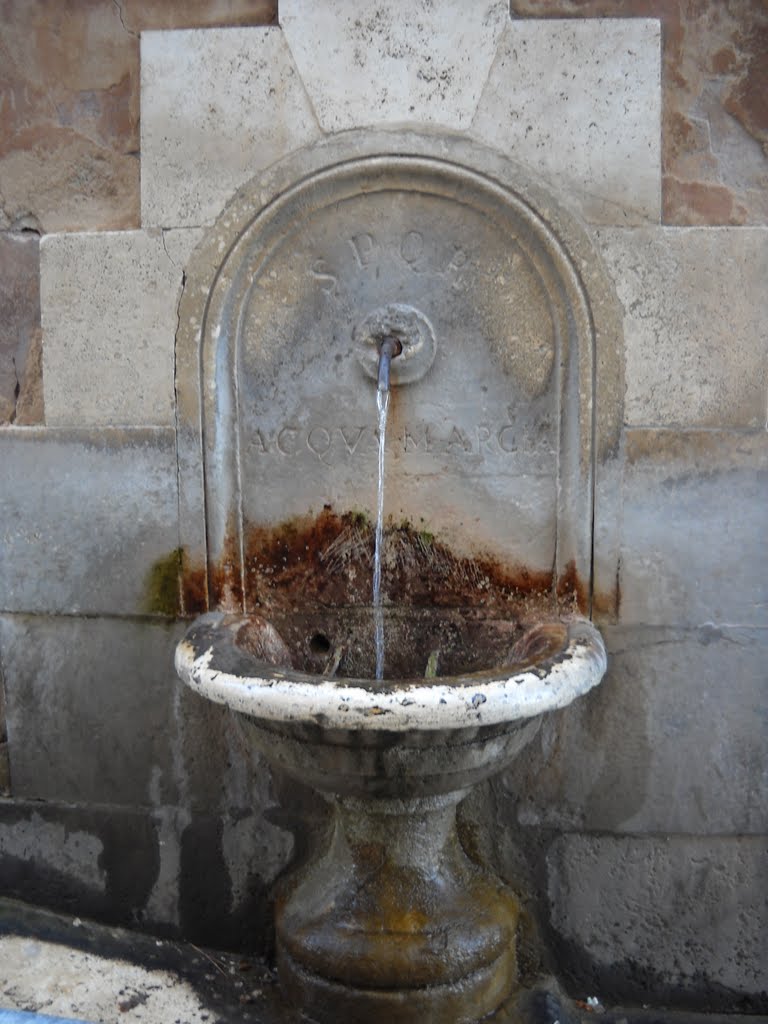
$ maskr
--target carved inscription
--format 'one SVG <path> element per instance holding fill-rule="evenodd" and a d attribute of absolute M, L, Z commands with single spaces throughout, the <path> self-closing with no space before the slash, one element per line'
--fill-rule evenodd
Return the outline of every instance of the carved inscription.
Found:
<path fill-rule="evenodd" d="M 419 423 L 406 426 L 388 437 L 388 448 L 394 455 L 431 454 L 458 458 L 467 457 L 479 458 L 524 455 L 550 456 L 553 452 L 548 424 L 541 422 L 535 430 L 528 424 L 503 423 L 499 424 L 480 423 L 469 426 L 447 423 L 439 425 Z M 286 425 L 277 430 L 255 429 L 247 446 L 252 456 L 294 458 L 309 455 L 329 465 L 364 453 L 367 457 L 376 450 L 378 443 L 377 431 L 372 425 L 326 424 L 303 427 Z"/>
<path fill-rule="evenodd" d="M 465 286 L 460 272 L 469 265 L 469 258 L 462 246 L 454 242 L 447 248 L 438 248 L 418 230 L 410 229 L 394 238 L 383 240 L 367 230 L 347 236 L 346 241 L 355 264 L 359 270 L 375 270 L 388 253 L 415 273 L 430 272 L 448 276 L 453 290 L 460 290 Z M 338 272 L 329 258 L 317 256 L 312 259 L 309 271 L 326 293 L 332 295 L 337 294 Z"/>

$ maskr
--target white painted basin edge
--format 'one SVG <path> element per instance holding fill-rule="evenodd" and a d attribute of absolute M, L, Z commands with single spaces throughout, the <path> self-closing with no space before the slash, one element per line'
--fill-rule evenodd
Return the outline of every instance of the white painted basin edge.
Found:
<path fill-rule="evenodd" d="M 584 619 L 568 622 L 567 642 L 556 657 L 522 670 L 500 669 L 461 676 L 385 682 L 381 684 L 351 679 L 327 679 L 250 660 L 249 670 L 256 669 L 256 674 L 236 674 L 215 668 L 216 654 L 235 642 L 231 630 L 222 628 L 214 641 L 202 646 L 185 637 L 176 647 L 175 668 L 182 680 L 201 695 L 261 721 L 321 724 L 325 728 L 402 732 L 410 730 L 448 730 L 500 724 L 533 717 L 566 706 L 601 681 L 608 663 L 603 640 L 594 626 Z"/>

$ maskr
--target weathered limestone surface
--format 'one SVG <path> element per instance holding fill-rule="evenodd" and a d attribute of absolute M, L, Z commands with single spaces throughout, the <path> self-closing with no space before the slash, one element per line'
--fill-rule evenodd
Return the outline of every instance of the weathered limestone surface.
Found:
<path fill-rule="evenodd" d="M 763 228 L 741 229 L 655 229 L 602 229 L 596 233 L 607 267 L 624 308 L 627 389 L 625 401 L 625 421 L 631 426 L 658 426 L 764 428 L 768 395 L 768 346 L 765 339 L 768 320 L 768 230 Z"/>
<path fill-rule="evenodd" d="M 0 635 L 7 704 L 7 721 L 11 754 L 12 790 L 14 797 L 82 803 L 146 806 L 177 802 L 180 780 L 174 776 L 173 749 L 179 745 L 174 736 L 172 709 L 174 696 L 173 650 L 184 631 L 182 623 L 153 624 L 112 619 L 87 619 L 66 617 L 1 616 Z"/>
<path fill-rule="evenodd" d="M 640 834 L 759 835 L 768 833 L 768 756 L 762 724 L 768 714 L 768 696 L 765 690 L 765 666 L 768 655 L 768 629 L 706 625 L 696 629 L 649 627 L 601 627 L 609 655 L 609 671 L 600 686 L 583 700 L 547 720 L 524 758 L 504 775 L 503 786 L 516 805 L 516 819 L 521 825 L 561 829 Z"/>
<path fill-rule="evenodd" d="M 394 0 L 333 0 L 320 4 L 307 0 L 281 0 L 279 19 L 324 131 L 332 132 L 357 127 L 409 122 L 441 125 L 461 131 L 469 126 L 495 53 L 497 41 L 507 20 L 507 0 L 486 0 L 468 5 L 461 0 L 442 0 L 437 4 L 420 0 L 405 5 Z"/>
<path fill-rule="evenodd" d="M 624 981 L 625 991 L 632 986 L 638 1002 L 652 994 L 660 1002 L 684 998 L 686 991 L 708 992 L 706 1009 L 765 1011 L 768 980 L 768 845 L 765 838 L 619 837 L 566 834 L 556 839 L 547 856 L 552 923 L 568 951 L 578 949 L 589 960 L 588 979 L 608 1001 L 628 962 L 633 964 L 633 982 Z"/>
<path fill-rule="evenodd" d="M 129 614 L 140 612 L 173 613 L 173 558 L 178 546 L 177 485 L 173 430 L 71 431 L 8 428 L 0 434 L 0 610 L 11 611 Z"/>
<path fill-rule="evenodd" d="M 765 705 L 768 450 L 766 446 L 766 242 L 760 228 L 713 231 L 637 228 L 659 218 L 659 164 L 663 160 L 663 217 L 669 224 L 761 225 L 768 220 L 767 10 L 755 1 L 513 0 L 511 24 L 503 2 L 422 4 L 281 1 L 282 28 L 146 36 L 145 217 L 150 225 L 181 225 L 181 230 L 45 238 L 43 246 L 46 394 L 50 424 L 94 425 L 96 431 L 14 429 L 42 419 L 35 238 L 14 233 L 0 238 L 0 301 L 19 318 L 0 324 L 1 395 L 14 426 L 0 432 L 0 659 L 9 695 L 10 773 L 0 723 L 0 794 L 12 784 L 15 798 L 0 801 L 0 875 L 5 893 L 127 923 L 183 930 L 192 940 L 257 948 L 269 935 L 268 885 L 290 858 L 289 834 L 266 820 L 281 821 L 306 842 L 297 785 L 272 782 L 263 765 L 247 759 L 223 710 L 181 693 L 168 661 L 179 626 L 84 617 L 171 611 L 178 532 L 174 443 L 173 342 L 182 272 L 202 232 L 234 190 L 261 168 L 328 131 L 357 124 L 448 124 L 471 132 L 529 165 L 593 223 L 624 306 L 627 353 L 626 421 L 631 428 L 597 478 L 595 576 L 610 621 L 619 597 L 621 626 L 604 627 L 612 666 L 602 688 L 543 727 L 539 746 L 499 784 L 499 814 L 514 826 L 502 831 L 488 809 L 479 824 L 485 837 L 530 832 L 546 845 L 559 829 L 549 860 L 553 922 L 572 975 L 641 1003 L 679 987 L 700 1008 L 734 1008 L 733 990 L 749 997 L 768 988 Z M 275 22 L 273 0 L 77 0 L 5 0 L 0 45 L 0 229 L 58 232 L 139 227 L 139 32 Z M 663 21 L 663 104 L 659 104 L 657 17 Z M 165 425 L 159 432 L 103 430 L 112 423 Z M 604 365 L 597 365 L 597 399 L 606 395 Z M 67 612 L 61 619 L 8 613 Z"/>
<path fill-rule="evenodd" d="M 0 363 L 0 424 L 28 425 L 43 422 L 43 403 L 40 355 L 39 241 L 34 233 L 0 233 Z"/>
<path fill-rule="evenodd" d="M 620 621 L 626 624 L 663 625 L 701 625 L 706 623 L 765 626 L 768 601 L 768 546 L 765 541 L 768 494 L 768 433 L 749 434 L 734 432 L 629 430 L 624 490 L 620 580 L 621 592 Z"/>
<path fill-rule="evenodd" d="M 143 34 L 141 91 L 142 217 L 143 226 L 183 227 L 211 224 L 231 195 L 257 172 L 320 134 L 308 99 L 281 30 L 275 27 Z"/>
<path fill-rule="evenodd" d="M 572 198 L 588 221 L 620 225 L 660 219 L 660 81 L 659 24 L 655 20 L 619 20 L 511 22 L 504 32 L 471 129 L 482 140 L 509 153 L 546 177 L 560 192 Z"/>
<path fill-rule="evenodd" d="M 167 254 L 161 232 L 135 232 L 46 235 L 41 244 L 41 293 L 46 421 L 53 426 L 171 425 L 174 421 L 174 340 L 183 272 Z"/>
<path fill-rule="evenodd" d="M 768 219 L 768 191 L 765 186 L 768 161 L 765 146 L 768 136 L 768 8 L 754 0 L 712 0 L 689 4 L 666 0 L 624 0 L 620 6 L 613 0 L 511 0 L 511 16 L 544 18 L 657 17 L 663 22 L 663 151 L 664 221 L 676 224 L 764 224 Z"/>

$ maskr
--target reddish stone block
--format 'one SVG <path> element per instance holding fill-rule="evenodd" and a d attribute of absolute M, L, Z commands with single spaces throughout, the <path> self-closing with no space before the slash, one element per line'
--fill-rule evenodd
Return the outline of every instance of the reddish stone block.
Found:
<path fill-rule="evenodd" d="M 3 0 L 0 53 L 0 228 L 49 232 L 138 228 L 140 224 L 139 126 L 139 33 L 143 30 L 238 25 L 268 24 L 277 20 L 276 0 L 78 0 L 64 4 L 57 0 Z"/>

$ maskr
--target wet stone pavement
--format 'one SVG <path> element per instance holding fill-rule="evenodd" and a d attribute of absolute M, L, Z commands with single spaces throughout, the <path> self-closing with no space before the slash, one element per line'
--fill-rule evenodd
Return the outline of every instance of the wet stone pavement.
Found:
<path fill-rule="evenodd" d="M 286 1006 L 281 996 L 274 970 L 261 959 L 200 948 L 192 944 L 145 935 L 53 913 L 10 900 L 0 900 L 0 1020 L 4 1011 L 18 1011 L 90 1022 L 160 1024 L 307 1024 L 311 1020 Z M 489 1019 L 495 1024 L 705 1024 L 768 1024 L 768 1017 L 700 1014 L 645 1008 L 604 1008 L 596 995 L 572 1000 L 561 993 L 553 980 L 544 979 L 536 989 L 523 993 Z M 438 1020 L 424 1024 L 450 1024 Z"/>

